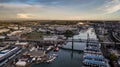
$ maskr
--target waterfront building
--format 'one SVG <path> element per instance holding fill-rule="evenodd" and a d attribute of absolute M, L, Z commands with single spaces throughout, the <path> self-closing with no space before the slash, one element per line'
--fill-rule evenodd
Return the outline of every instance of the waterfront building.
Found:
<path fill-rule="evenodd" d="M 4 65 L 6 63 L 11 59 L 16 56 L 16 55 L 20 50 L 22 48 L 18 47 L 12 47 L 10 46 L 0 51 L 0 66 Z"/>
<path fill-rule="evenodd" d="M 15 45 L 25 47 L 26 47 L 30 44 L 27 42 L 21 42 L 17 41 L 15 44 Z"/>
<path fill-rule="evenodd" d="M 45 36 L 44 35 L 43 40 L 50 40 L 54 41 L 58 39 L 58 36 Z"/>
<path fill-rule="evenodd" d="M 14 31 L 9 34 L 6 35 L 8 36 L 12 36 L 17 35 L 22 33 L 22 31 L 18 30 L 19 31 Z"/>
<path fill-rule="evenodd" d="M 96 56 L 94 55 L 84 55 L 83 59 L 95 60 L 100 61 L 104 61 L 106 59 L 101 55 Z"/>
<path fill-rule="evenodd" d="M 85 59 L 83 62 L 83 63 L 85 66 L 96 67 L 107 67 L 106 63 L 104 62 L 92 60 Z"/>
<path fill-rule="evenodd" d="M 2 28 L 4 29 L 0 29 L 0 33 L 2 33 L 10 31 L 10 29 Z"/>

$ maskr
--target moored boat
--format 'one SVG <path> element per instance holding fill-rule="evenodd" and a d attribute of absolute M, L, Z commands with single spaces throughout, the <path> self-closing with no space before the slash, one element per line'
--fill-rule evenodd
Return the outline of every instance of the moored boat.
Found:
<path fill-rule="evenodd" d="M 45 62 L 49 63 L 55 60 L 58 55 L 57 54 L 53 54 L 53 55 L 49 57 L 49 59 Z"/>
<path fill-rule="evenodd" d="M 57 47 L 53 50 L 55 51 L 59 51 L 59 48 Z"/>

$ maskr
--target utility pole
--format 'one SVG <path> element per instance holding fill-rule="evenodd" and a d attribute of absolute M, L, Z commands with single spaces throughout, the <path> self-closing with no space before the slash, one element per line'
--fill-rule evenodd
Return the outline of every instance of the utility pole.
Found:
<path fill-rule="evenodd" d="M 87 41 L 86 46 L 88 47 L 89 38 L 89 34 L 87 32 Z"/>
<path fill-rule="evenodd" d="M 104 37 L 104 41 L 105 39 L 105 22 L 103 20 L 104 26 L 103 33 Z"/>
<path fill-rule="evenodd" d="M 72 37 L 72 51 L 74 48 L 73 36 Z"/>
<path fill-rule="evenodd" d="M 74 39 L 72 35 L 72 49 L 71 58 L 73 58 L 73 53 L 74 47 L 74 43 L 73 39 Z"/>

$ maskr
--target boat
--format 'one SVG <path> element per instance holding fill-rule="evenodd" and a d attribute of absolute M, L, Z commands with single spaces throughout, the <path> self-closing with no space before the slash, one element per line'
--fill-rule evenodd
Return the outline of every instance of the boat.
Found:
<path fill-rule="evenodd" d="M 51 57 L 50 59 L 45 62 L 49 63 L 55 60 L 57 58 L 55 57 Z"/>
<path fill-rule="evenodd" d="M 32 58 L 32 62 L 35 62 L 36 60 L 36 58 Z"/>
<path fill-rule="evenodd" d="M 59 48 L 57 47 L 53 50 L 55 51 L 59 51 Z"/>
<path fill-rule="evenodd" d="M 53 56 L 58 57 L 58 54 L 53 54 Z"/>
<path fill-rule="evenodd" d="M 27 62 L 23 60 L 20 59 L 20 60 L 14 65 L 19 66 L 25 67 L 27 64 Z"/>
<path fill-rule="evenodd" d="M 49 46 L 47 49 L 47 51 L 51 50 L 53 47 L 54 46 Z"/>
<path fill-rule="evenodd" d="M 42 62 L 41 60 L 43 60 L 41 58 L 37 58 L 36 61 L 37 65 L 38 64 Z"/>
<path fill-rule="evenodd" d="M 53 55 L 49 57 L 49 59 L 45 62 L 49 63 L 55 60 L 58 55 L 57 54 L 53 54 Z"/>
<path fill-rule="evenodd" d="M 63 47 L 63 43 L 61 46 L 59 43 L 58 47 L 61 48 Z"/>

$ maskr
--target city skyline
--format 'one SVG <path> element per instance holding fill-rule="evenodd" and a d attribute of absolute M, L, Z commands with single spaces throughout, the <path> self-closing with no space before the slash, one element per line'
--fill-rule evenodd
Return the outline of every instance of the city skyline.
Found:
<path fill-rule="evenodd" d="M 120 0 L 91 0 L 93 1 L 89 0 L 0 0 L 0 20 L 119 20 L 120 18 Z"/>

